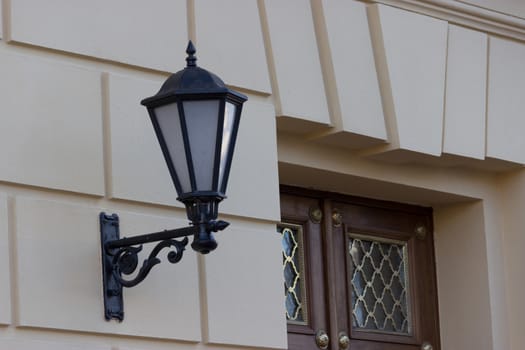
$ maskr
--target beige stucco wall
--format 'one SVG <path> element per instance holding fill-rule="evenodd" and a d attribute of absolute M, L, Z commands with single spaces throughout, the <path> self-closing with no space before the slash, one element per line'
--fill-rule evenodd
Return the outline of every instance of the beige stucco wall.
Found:
<path fill-rule="evenodd" d="M 384 1 L 378 4 L 346 0 L 178 0 L 134 1 L 0 0 L 0 274 L 0 349 L 144 349 L 287 348 L 283 308 L 280 241 L 274 227 L 280 216 L 278 184 L 282 183 L 434 207 L 434 218 L 442 349 L 521 350 L 525 345 L 522 328 L 525 322 L 524 279 L 520 276 L 525 240 L 521 231 L 525 201 L 523 114 L 525 110 L 525 24 L 497 12 L 488 17 L 486 0 L 451 6 L 432 0 L 414 6 L 410 0 Z M 228 84 L 250 96 L 245 108 L 226 201 L 221 206 L 221 215 L 233 225 L 218 236 L 219 249 L 205 258 L 187 250 L 183 263 L 158 265 L 143 284 L 125 291 L 125 322 L 104 322 L 98 227 L 99 211 L 119 213 L 122 233 L 131 235 L 185 225 L 184 212 L 176 197 L 148 119 L 139 100 L 155 93 L 169 73 L 183 68 L 187 38 L 195 40 L 200 65 L 220 75 Z M 502 6 L 525 13 L 525 7 L 507 0 Z"/>
<path fill-rule="evenodd" d="M 504 217 L 504 226 L 505 238 L 504 242 L 505 256 L 505 275 L 507 283 L 507 294 L 509 309 L 509 323 L 512 348 L 517 349 L 521 347 L 525 344 L 525 336 L 523 333 L 524 316 L 525 306 L 521 300 L 525 289 L 525 281 L 521 276 L 523 273 L 522 267 L 525 261 L 523 250 L 525 246 L 525 236 L 523 232 L 523 212 L 524 204 L 522 199 L 525 191 L 525 179 L 523 170 L 521 170 L 500 176 L 500 205 L 502 209 Z"/>

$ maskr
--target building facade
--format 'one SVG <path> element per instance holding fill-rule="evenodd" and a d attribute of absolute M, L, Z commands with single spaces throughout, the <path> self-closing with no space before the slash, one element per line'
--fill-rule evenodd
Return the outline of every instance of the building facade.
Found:
<path fill-rule="evenodd" d="M 525 241 L 525 171 L 525 4 L 516 0 L 310 0 L 127 0 L 1 0 L 0 88 L 0 349 L 198 350 L 258 348 L 288 349 L 284 294 L 282 238 L 275 226 L 281 221 L 281 185 L 329 193 L 425 207 L 431 212 L 438 312 L 440 344 L 430 344 L 436 349 L 519 350 L 525 348 L 525 277 L 523 273 Z M 104 319 L 98 214 L 103 212 L 119 214 L 121 234 L 132 235 L 188 225 L 141 100 L 156 93 L 167 76 L 183 67 L 188 38 L 196 44 L 199 65 L 219 75 L 229 86 L 247 95 L 226 199 L 219 212 L 232 226 L 217 235 L 219 249 L 204 257 L 188 249 L 181 263 L 173 265 L 163 261 L 142 284 L 124 291 L 125 320 L 120 323 Z M 332 339 L 329 349 L 339 349 L 332 336 L 340 333 L 329 317 L 324 327 Z M 419 349 L 425 339 L 417 339 L 406 349 Z M 316 348 L 314 334 L 310 334 L 311 347 Z M 330 235 L 330 226 L 320 234 Z"/>

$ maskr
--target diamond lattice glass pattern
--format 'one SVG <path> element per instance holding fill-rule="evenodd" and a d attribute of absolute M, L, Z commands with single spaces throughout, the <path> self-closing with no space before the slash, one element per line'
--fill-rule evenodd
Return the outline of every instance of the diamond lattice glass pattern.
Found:
<path fill-rule="evenodd" d="M 283 270 L 284 278 L 285 299 L 286 317 L 289 322 L 296 323 L 306 323 L 307 319 L 306 312 L 306 298 L 305 294 L 303 270 L 302 231 L 299 226 L 278 225 L 278 231 L 282 237 Z"/>
<path fill-rule="evenodd" d="M 351 287 L 352 323 L 354 328 L 366 330 L 400 334 L 410 334 L 410 309 L 408 304 L 407 249 L 405 243 L 351 236 L 349 240 L 349 252 L 352 264 L 351 275 Z"/>

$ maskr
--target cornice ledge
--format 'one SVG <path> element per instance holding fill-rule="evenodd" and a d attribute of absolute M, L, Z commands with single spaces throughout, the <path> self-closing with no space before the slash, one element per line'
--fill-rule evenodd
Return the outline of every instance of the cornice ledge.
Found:
<path fill-rule="evenodd" d="M 358 0 L 370 4 L 379 3 L 444 20 L 450 23 L 467 27 L 489 33 L 525 42 L 525 19 L 476 6 L 456 1 L 446 0 Z"/>

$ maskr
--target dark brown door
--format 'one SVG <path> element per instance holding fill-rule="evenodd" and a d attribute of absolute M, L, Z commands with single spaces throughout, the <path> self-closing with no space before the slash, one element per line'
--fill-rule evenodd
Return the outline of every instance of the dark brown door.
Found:
<path fill-rule="evenodd" d="M 322 204 L 321 199 L 291 195 L 282 193 L 281 198 L 282 224 L 277 227 L 282 236 L 283 258 L 283 271 L 285 279 L 285 295 L 286 315 L 288 322 L 288 337 L 289 349 L 316 349 L 315 338 L 316 332 L 326 330 L 328 325 L 327 317 L 328 313 L 323 277 L 325 272 L 323 253 L 323 234 L 319 220 L 312 220 L 310 210 L 320 208 Z"/>
<path fill-rule="evenodd" d="M 278 228 L 283 236 L 283 261 L 289 341 L 289 349 L 372 350 L 393 350 L 440 349 L 439 338 L 431 208 L 421 207 L 283 187 L 281 196 L 282 223 Z"/>

